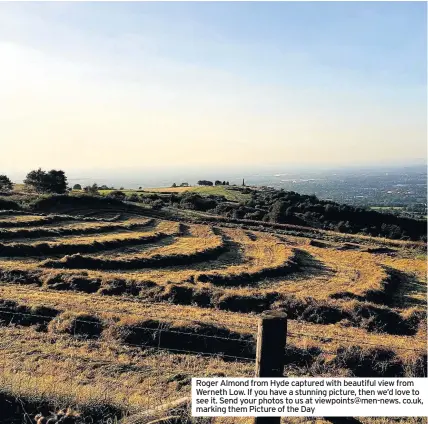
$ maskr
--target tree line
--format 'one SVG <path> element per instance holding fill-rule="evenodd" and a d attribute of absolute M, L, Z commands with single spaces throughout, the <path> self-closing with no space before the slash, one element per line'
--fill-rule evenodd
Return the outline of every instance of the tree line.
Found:
<path fill-rule="evenodd" d="M 65 171 L 53 169 L 49 171 L 45 171 L 40 168 L 39 169 L 30 171 L 25 177 L 24 184 L 27 188 L 38 193 L 55 193 L 62 194 L 67 191 L 67 178 L 64 172 Z M 9 177 L 5 175 L 0 175 L 0 191 L 7 192 L 13 190 L 13 184 Z"/>
<path fill-rule="evenodd" d="M 30 171 L 26 176 L 24 183 L 27 190 L 36 192 L 37 193 L 43 193 L 62 194 L 72 190 L 68 187 L 67 178 L 63 170 L 57 170 L 53 169 L 49 171 L 45 171 L 40 168 L 39 169 Z M 75 184 L 72 189 L 77 190 L 82 190 L 89 194 L 99 194 L 99 190 L 114 190 L 114 187 L 109 187 L 105 185 L 98 186 L 95 182 L 94 184 L 83 187 L 79 184 Z M 13 184 L 10 178 L 5 175 L 0 175 L 0 192 L 9 192 L 13 190 Z"/>
<path fill-rule="evenodd" d="M 216 185 L 214 186 L 223 185 L 229 185 L 229 181 L 225 181 L 215 180 L 214 184 L 212 181 L 206 180 L 200 180 L 196 183 L 199 185 L 207 186 L 211 186 Z"/>

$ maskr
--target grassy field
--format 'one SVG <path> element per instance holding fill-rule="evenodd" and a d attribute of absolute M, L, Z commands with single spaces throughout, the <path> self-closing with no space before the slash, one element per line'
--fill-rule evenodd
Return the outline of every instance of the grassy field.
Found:
<path fill-rule="evenodd" d="M 145 188 L 141 190 L 120 190 L 128 196 L 134 193 L 141 195 L 153 193 L 175 193 L 194 192 L 204 196 L 210 195 L 221 196 L 225 196 L 227 200 L 232 201 L 238 202 L 251 199 L 249 194 L 244 194 L 239 191 L 227 186 L 191 186 L 189 187 L 171 187 Z M 101 195 L 107 195 L 114 190 L 100 190 Z"/>
<path fill-rule="evenodd" d="M 403 210 L 404 208 L 405 207 L 391 206 L 371 206 L 370 209 L 377 210 L 381 210 L 379 211 L 386 210 Z"/>
<path fill-rule="evenodd" d="M 70 422 L 77 423 L 90 418 L 96 423 L 106 419 L 139 422 L 137 418 L 154 404 L 176 401 L 189 397 L 191 376 L 252 376 L 254 372 L 255 340 L 258 315 L 267 310 L 285 310 L 289 317 L 285 373 L 289 376 L 426 376 L 426 257 L 423 244 L 400 241 L 386 245 L 387 240 L 352 235 L 352 243 L 342 234 L 320 231 L 315 239 L 297 235 L 293 228 L 257 230 L 241 223 L 218 222 L 214 225 L 172 221 L 145 216 L 142 208 L 142 217 L 117 211 L 119 217 L 112 221 L 113 212 L 105 213 L 88 210 L 86 220 L 81 209 L 78 217 L 3 214 L 0 221 L 0 326 L 1 348 L 0 401 L 13 402 L 17 397 L 23 401 L 28 415 L 70 408 Z M 203 423 L 247 423 L 249 419 L 214 419 Z M 394 420 L 359 419 L 361 423 L 390 423 Z M 224 187 L 190 187 L 195 189 L 229 191 Z M 283 422 L 317 422 L 295 418 Z M 421 423 L 426 421 L 407 419 L 402 422 Z M 183 407 L 182 416 L 189 418 L 187 408 Z"/>

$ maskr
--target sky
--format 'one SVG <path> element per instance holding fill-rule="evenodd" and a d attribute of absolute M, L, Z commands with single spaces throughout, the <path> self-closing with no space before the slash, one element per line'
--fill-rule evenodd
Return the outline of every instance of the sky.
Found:
<path fill-rule="evenodd" d="M 125 169 L 247 167 L 284 165 L 289 166 L 349 166 L 419 161 L 427 157 L 427 6 L 425 2 L 285 2 L 279 3 L 225 2 L 175 3 L 77 2 L 0 2 L 0 172 L 21 173 L 35 168 L 95 171 Z"/>

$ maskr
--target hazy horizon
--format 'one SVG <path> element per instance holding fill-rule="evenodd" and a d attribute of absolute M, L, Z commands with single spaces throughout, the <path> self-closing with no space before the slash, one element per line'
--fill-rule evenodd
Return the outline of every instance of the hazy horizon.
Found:
<path fill-rule="evenodd" d="M 416 161 L 412 163 L 395 163 L 371 165 L 325 166 L 290 166 L 286 164 L 268 166 L 264 165 L 225 167 L 220 166 L 214 167 L 172 167 L 122 168 L 118 167 L 110 169 L 64 169 L 70 186 L 77 183 L 87 185 L 95 183 L 99 185 L 107 185 L 117 187 L 123 186 L 126 188 L 170 186 L 174 182 L 178 184 L 185 182 L 193 184 L 202 179 L 215 180 L 228 180 L 232 183 L 240 184 L 243 178 L 249 179 L 249 184 L 261 185 L 260 181 L 274 177 L 278 174 L 285 175 L 299 176 L 303 178 L 321 174 L 326 177 L 332 177 L 336 174 L 340 175 L 353 174 L 357 172 L 375 174 L 379 174 L 387 172 L 399 172 L 404 173 L 407 169 L 411 172 L 425 172 L 427 165 L 426 161 Z M 14 183 L 22 183 L 29 169 L 25 171 L 8 173 Z"/>
<path fill-rule="evenodd" d="M 74 3 L 2 2 L 0 6 L 0 141 L 4 154 L 0 156 L 0 173 L 23 174 L 38 167 L 64 169 L 69 175 L 78 172 L 110 173 L 115 170 L 157 169 L 212 169 L 296 167 L 300 168 L 370 166 L 427 161 L 426 3 L 419 2 L 213 3 Z"/>

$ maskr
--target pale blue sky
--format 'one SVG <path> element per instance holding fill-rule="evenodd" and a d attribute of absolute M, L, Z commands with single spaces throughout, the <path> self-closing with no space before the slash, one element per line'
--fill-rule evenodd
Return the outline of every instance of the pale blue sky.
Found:
<path fill-rule="evenodd" d="M 259 164 L 345 164 L 408 161 L 426 157 L 426 37 L 427 3 L 411 2 L 192 3 L 22 3 L 2 2 L 0 8 L 0 143 L 5 145 L 9 154 L 0 159 L 0 168 L 61 167 L 73 169 L 87 166 L 105 168 L 119 164 L 129 167 L 158 164 L 254 165 Z M 29 153 L 22 159 L 22 147 Z"/>

